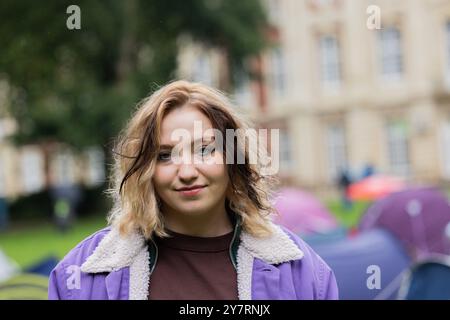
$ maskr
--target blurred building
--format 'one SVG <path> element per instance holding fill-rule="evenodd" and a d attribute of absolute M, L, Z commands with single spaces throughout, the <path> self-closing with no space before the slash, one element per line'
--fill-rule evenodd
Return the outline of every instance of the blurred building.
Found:
<path fill-rule="evenodd" d="M 0 197 L 13 198 L 42 191 L 50 187 L 79 184 L 91 187 L 103 184 L 105 179 L 104 164 L 104 156 L 102 148 L 96 147 L 89 148 L 81 153 L 75 153 L 64 145 L 59 143 L 16 146 L 9 139 L 14 133 L 17 128 L 16 122 L 8 113 L 9 100 L 10 88 L 5 80 L 0 80 Z"/>
<path fill-rule="evenodd" d="M 373 165 L 377 171 L 406 177 L 414 182 L 448 183 L 450 179 L 450 0 L 262 0 L 268 11 L 272 27 L 268 34 L 277 44 L 256 60 L 257 68 L 262 71 L 263 80 L 257 83 L 246 81 L 236 90 L 236 101 L 263 127 L 280 129 L 281 176 L 285 182 L 321 192 L 333 191 L 340 170 L 348 168 L 357 178 L 367 164 Z M 180 55 L 180 76 L 216 85 L 219 71 L 217 54 L 193 46 Z"/>
<path fill-rule="evenodd" d="M 180 39 L 179 77 L 221 87 L 231 78 L 238 84 L 233 95 L 237 104 L 262 127 L 280 129 L 280 177 L 287 183 L 326 193 L 335 190 L 336 180 L 341 170 L 348 169 L 358 178 L 367 164 L 372 164 L 378 172 L 405 176 L 413 181 L 450 184 L 450 0 L 261 0 L 267 9 L 271 24 L 267 33 L 274 45 L 263 54 L 248 61 L 251 68 L 262 76 L 256 80 L 245 74 L 227 74 L 226 55 L 215 48 L 206 48 L 185 38 Z M 104 181 L 102 149 L 93 148 L 80 155 L 59 145 L 49 151 L 41 145 L 14 147 L 6 139 L 15 129 L 15 123 L 6 113 L 8 84 L 3 81 L 0 85 L 0 193 L 11 197 L 41 190 L 48 185 L 82 182 L 93 185 Z"/>

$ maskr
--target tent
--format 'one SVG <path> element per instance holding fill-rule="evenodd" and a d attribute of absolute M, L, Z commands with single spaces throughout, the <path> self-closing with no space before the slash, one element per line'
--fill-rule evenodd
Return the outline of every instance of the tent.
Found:
<path fill-rule="evenodd" d="M 450 256 L 435 256 L 423 261 L 422 261 L 412 266 L 410 270 L 404 278 L 402 284 L 400 291 L 399 298 L 409 300 L 450 300 Z"/>
<path fill-rule="evenodd" d="M 12 277 L 15 274 L 19 272 L 19 266 L 13 261 L 9 258 L 0 250 L 0 282 Z"/>
<path fill-rule="evenodd" d="M 339 289 L 339 293 L 340 299 L 356 300 L 389 299 L 396 299 L 397 291 L 400 286 L 403 272 L 407 269 L 410 264 L 410 259 L 399 241 L 388 232 L 381 229 L 373 229 L 350 238 L 346 238 L 339 241 L 326 243 L 310 244 L 312 247 L 333 270 L 335 274 Z"/>
<path fill-rule="evenodd" d="M 403 179 L 399 177 L 378 174 L 376 175 L 372 175 L 354 183 L 350 185 L 348 189 L 348 193 L 349 197 L 353 200 L 370 200 L 368 201 L 379 199 L 391 193 L 404 189 L 406 185 Z"/>
<path fill-rule="evenodd" d="M 43 276 L 34 274 L 30 274 L 22 273 L 23 274 L 18 274 L 7 280 L 0 283 L 0 300 L 46 300 L 48 295 L 48 277 Z"/>
<path fill-rule="evenodd" d="M 323 206 L 321 202 L 312 195 L 306 192 L 292 188 L 285 188 L 280 190 L 278 195 L 274 200 L 274 205 L 280 215 L 275 215 L 274 220 L 277 223 L 284 226 L 297 234 L 325 233 L 334 229 L 338 226 L 338 224 L 334 216 Z"/>
<path fill-rule="evenodd" d="M 32 265 L 25 269 L 23 272 L 36 274 L 49 277 L 52 270 L 55 268 L 59 261 L 55 256 L 50 256 L 45 258 L 44 258 Z"/>
<path fill-rule="evenodd" d="M 410 189 L 394 193 L 374 203 L 367 211 L 363 217 L 360 224 L 359 229 L 363 231 L 373 228 L 384 228 L 394 234 L 405 246 L 414 259 L 418 261 L 425 258 L 430 255 L 437 254 L 450 255 L 450 207 L 447 197 L 437 189 L 432 187 L 416 187 Z"/>

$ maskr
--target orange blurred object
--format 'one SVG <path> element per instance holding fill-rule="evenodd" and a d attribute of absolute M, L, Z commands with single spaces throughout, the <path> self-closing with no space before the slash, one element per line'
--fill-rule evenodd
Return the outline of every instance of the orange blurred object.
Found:
<path fill-rule="evenodd" d="M 383 175 L 374 175 L 363 179 L 350 185 L 348 191 L 348 196 L 353 200 L 375 200 L 385 196 L 391 193 L 402 190 L 406 188 L 406 184 L 403 178 L 393 176 Z"/>

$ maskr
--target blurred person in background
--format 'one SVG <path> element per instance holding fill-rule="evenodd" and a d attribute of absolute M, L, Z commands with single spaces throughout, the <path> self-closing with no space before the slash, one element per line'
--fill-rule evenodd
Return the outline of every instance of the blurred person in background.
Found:
<path fill-rule="evenodd" d="M 71 228 L 73 224 L 76 219 L 77 213 L 77 208 L 81 200 L 82 196 L 81 188 L 79 186 L 72 184 L 65 184 L 61 185 L 58 185 L 51 189 L 51 193 L 53 201 L 53 215 L 55 223 L 58 229 L 61 233 L 65 233 Z"/>
<path fill-rule="evenodd" d="M 62 198 L 55 200 L 54 207 L 54 215 L 55 221 L 59 231 L 63 233 L 65 233 L 70 228 L 71 208 L 70 202 L 66 199 Z"/>
<path fill-rule="evenodd" d="M 341 201 L 343 209 L 349 210 L 351 209 L 353 204 L 351 198 L 350 200 L 349 192 L 349 188 L 352 183 L 352 180 L 349 171 L 344 168 L 340 170 L 340 171 L 337 182 L 341 197 Z"/>
<path fill-rule="evenodd" d="M 263 174 L 261 166 L 249 162 L 253 152 L 260 152 L 245 147 L 245 136 L 237 134 L 227 141 L 226 129 L 244 130 L 249 127 L 222 92 L 201 84 L 184 81 L 175 81 L 161 88 L 141 103 L 120 137 L 117 145 L 112 187 L 109 191 L 115 202 L 109 218 L 109 227 L 94 234 L 75 247 L 52 271 L 49 282 L 49 299 L 136 299 L 141 300 L 178 299 L 244 299 L 338 299 L 338 289 L 333 271 L 310 247 L 297 236 L 275 224 L 268 218 L 273 209 L 268 196 L 273 187 L 273 178 Z M 228 148 L 220 148 L 219 135 L 225 139 L 223 145 L 232 145 L 233 161 L 239 154 L 245 157 L 244 164 L 229 163 Z M 178 144 L 172 133 L 181 128 L 190 138 Z M 183 162 L 178 162 L 173 152 L 181 143 L 183 147 Z M 189 153 L 196 161 L 185 161 Z M 196 127 L 199 122 L 203 129 L 199 132 Z M 195 140 L 200 142 L 198 149 Z"/>
<path fill-rule="evenodd" d="M 361 178 L 362 179 L 369 177 L 375 174 L 376 171 L 374 165 L 370 163 L 366 163 L 364 167 L 363 168 Z"/>

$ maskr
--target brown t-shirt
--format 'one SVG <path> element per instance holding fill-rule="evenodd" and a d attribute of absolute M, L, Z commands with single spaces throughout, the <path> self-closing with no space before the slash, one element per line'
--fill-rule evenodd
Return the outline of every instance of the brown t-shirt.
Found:
<path fill-rule="evenodd" d="M 172 237 L 163 239 L 157 238 L 155 240 L 158 247 L 158 258 L 149 282 L 149 300 L 163 299 L 184 300 L 233 300 L 238 299 L 237 284 L 237 276 L 229 254 L 229 247 L 233 236 L 233 232 L 220 236 L 207 238 L 184 235 L 170 231 L 169 233 Z"/>

